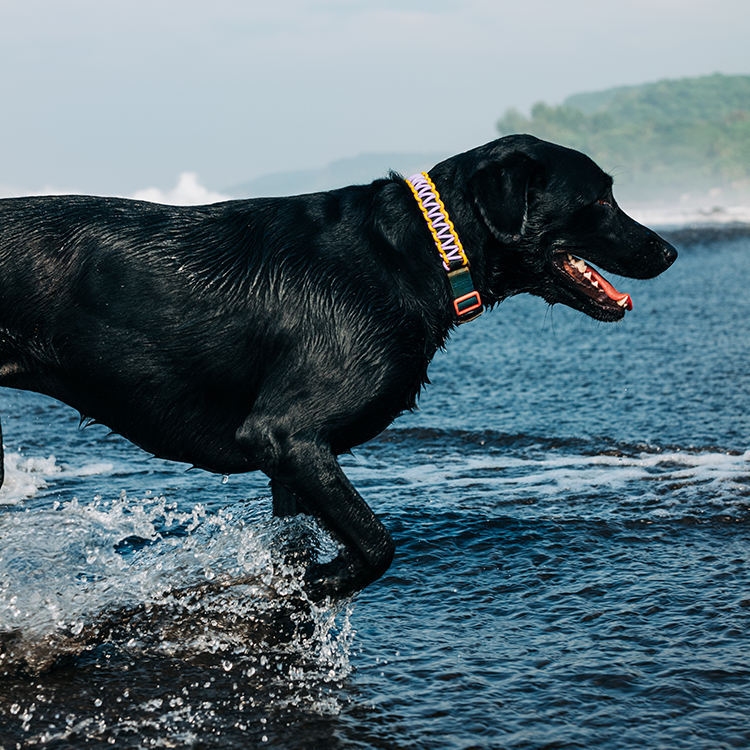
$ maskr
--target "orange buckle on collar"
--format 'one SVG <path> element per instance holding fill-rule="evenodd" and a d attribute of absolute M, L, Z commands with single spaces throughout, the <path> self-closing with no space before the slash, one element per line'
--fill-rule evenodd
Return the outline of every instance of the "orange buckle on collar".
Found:
<path fill-rule="evenodd" d="M 483 306 L 479 292 L 473 291 L 455 299 L 454 300 L 454 309 L 461 323 L 472 320 L 482 314 L 483 310 Z M 470 315 L 473 311 L 476 314 Z"/>

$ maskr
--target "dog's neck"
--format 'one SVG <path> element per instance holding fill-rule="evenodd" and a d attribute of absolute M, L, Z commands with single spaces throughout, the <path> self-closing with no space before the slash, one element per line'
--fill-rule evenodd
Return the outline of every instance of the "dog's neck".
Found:
<path fill-rule="evenodd" d="M 481 315 L 484 309 L 479 293 L 475 290 L 469 268 L 470 264 L 452 222 L 435 186 L 426 171 L 410 176 L 406 181 L 415 197 L 432 235 L 441 258 L 453 295 L 453 305 L 458 324 L 465 323 Z"/>

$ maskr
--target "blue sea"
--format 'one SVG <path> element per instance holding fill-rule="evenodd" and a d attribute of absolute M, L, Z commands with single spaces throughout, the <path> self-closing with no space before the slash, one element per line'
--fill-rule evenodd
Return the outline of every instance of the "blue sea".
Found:
<path fill-rule="evenodd" d="M 353 599 L 317 608 L 300 604 L 299 575 L 284 564 L 283 548 L 304 543 L 334 555 L 336 546 L 311 521 L 272 519 L 267 480 L 260 474 L 223 478 L 151 458 L 99 425 L 79 429 L 79 414 L 49 398 L 10 390 L 0 393 L 8 478 L 0 494 L 0 748 L 327 748 L 433 750 L 578 748 L 718 750 L 750 745 L 750 294 L 750 232 L 728 228 L 671 230 L 681 257 L 663 276 L 651 281 L 613 280 L 633 297 L 634 309 L 619 324 L 604 324 L 530 297 L 514 298 L 457 331 L 433 364 L 419 410 L 403 417 L 377 439 L 341 459 L 348 475 L 392 531 L 399 550 L 387 575 Z"/>

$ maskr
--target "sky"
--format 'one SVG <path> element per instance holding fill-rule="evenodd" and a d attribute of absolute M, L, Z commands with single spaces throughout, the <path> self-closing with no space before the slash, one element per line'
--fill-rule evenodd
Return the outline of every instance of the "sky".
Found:
<path fill-rule="evenodd" d="M 714 74 L 750 74 L 750 0 L 472 0 L 4 0 L 0 0 L 0 196 L 55 190 L 127 196 L 146 189 L 168 191 L 181 183 L 214 195 L 261 175 L 323 166 L 335 160 L 365 153 L 458 153 L 496 138 L 495 122 L 511 106 L 526 112 L 537 100 L 557 105 L 571 94 L 659 80 Z"/>

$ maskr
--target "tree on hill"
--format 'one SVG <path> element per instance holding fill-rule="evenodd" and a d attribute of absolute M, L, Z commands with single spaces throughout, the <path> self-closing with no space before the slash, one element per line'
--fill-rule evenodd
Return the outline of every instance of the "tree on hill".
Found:
<path fill-rule="evenodd" d="M 661 81 L 656 83 L 573 96 L 557 107 L 540 102 L 532 107 L 530 119 L 511 108 L 496 124 L 501 134 L 524 132 L 583 151 L 616 177 L 619 196 L 630 200 L 677 199 L 686 193 L 708 193 L 729 200 L 750 198 L 750 76 L 726 76 L 718 74 L 709 77 Z"/>

